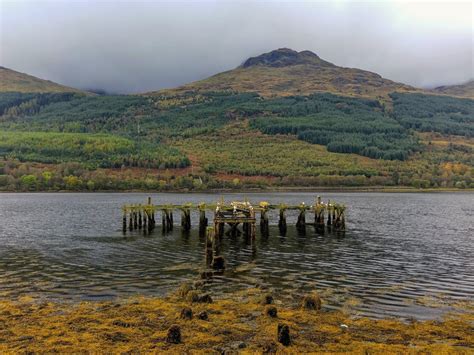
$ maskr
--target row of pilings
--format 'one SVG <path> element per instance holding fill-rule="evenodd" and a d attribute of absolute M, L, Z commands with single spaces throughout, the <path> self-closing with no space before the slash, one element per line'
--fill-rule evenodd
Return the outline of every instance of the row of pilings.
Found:
<path fill-rule="evenodd" d="M 200 235 L 205 235 L 208 222 L 206 211 L 214 211 L 214 233 L 220 237 L 225 234 L 236 236 L 242 234 L 251 238 L 255 238 L 256 226 L 256 214 L 260 213 L 260 231 L 262 236 L 269 236 L 269 210 L 279 210 L 278 226 L 281 235 L 286 235 L 287 229 L 287 210 L 297 211 L 296 229 L 301 234 L 305 234 L 307 225 L 314 225 L 318 231 L 324 230 L 345 231 L 345 212 L 346 208 L 344 205 L 330 202 L 323 203 L 318 195 L 314 205 L 308 206 L 303 202 L 299 205 L 290 205 L 282 204 L 272 205 L 267 202 L 261 202 L 254 207 L 248 202 L 238 202 L 210 204 L 201 203 L 196 206 L 190 203 L 179 205 L 152 205 L 150 197 L 147 204 L 127 205 L 123 207 L 123 232 L 141 230 L 146 233 L 153 231 L 156 225 L 155 214 L 161 212 L 161 222 L 162 232 L 165 233 L 173 230 L 174 222 L 173 211 L 181 211 L 181 228 L 185 231 L 191 231 L 191 212 L 196 209 L 199 213 L 199 229 Z M 307 213 L 314 214 L 314 221 L 307 222 Z M 238 229 L 241 225 L 242 230 Z"/>

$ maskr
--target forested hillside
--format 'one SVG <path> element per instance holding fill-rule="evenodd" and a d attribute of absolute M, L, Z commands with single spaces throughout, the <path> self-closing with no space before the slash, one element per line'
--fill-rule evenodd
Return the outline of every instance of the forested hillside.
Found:
<path fill-rule="evenodd" d="M 199 189 L 223 187 L 280 186 L 364 186 L 467 187 L 473 184 L 473 148 L 474 100 L 418 94 L 391 93 L 392 105 L 388 107 L 378 100 L 346 97 L 327 93 L 318 93 L 307 96 L 295 96 L 264 98 L 255 93 L 217 92 L 196 93 L 189 92 L 173 96 L 86 96 L 74 93 L 0 93 L 0 190 L 113 189 Z"/>

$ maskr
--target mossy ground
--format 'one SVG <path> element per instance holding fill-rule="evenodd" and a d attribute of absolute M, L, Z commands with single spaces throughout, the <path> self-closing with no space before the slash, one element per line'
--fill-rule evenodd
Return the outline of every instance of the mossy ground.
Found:
<path fill-rule="evenodd" d="M 287 305 L 281 302 L 276 295 L 274 305 L 278 310 L 278 315 L 275 319 L 265 314 L 261 291 L 254 289 L 230 295 L 226 298 L 216 300 L 212 303 L 191 303 L 185 300 L 186 288 L 175 295 L 164 298 L 136 298 L 115 302 L 86 302 L 75 304 L 40 302 L 27 297 L 13 301 L 0 301 L 0 353 L 48 352 L 73 353 L 81 352 L 118 353 L 131 352 L 136 353 L 159 352 L 175 353 L 190 352 L 220 353 L 224 351 L 249 353 L 276 352 L 312 352 L 401 353 L 474 353 L 474 314 L 470 312 L 455 316 L 447 317 L 442 321 L 405 322 L 391 319 L 377 320 L 366 318 L 354 318 L 349 314 L 341 312 L 310 311 L 300 308 L 297 304 Z M 286 347 L 277 342 L 277 327 L 280 322 L 290 327 L 291 345 Z M 167 330 L 175 324 L 181 328 L 182 341 L 179 345 L 166 343 Z M 180 318 L 183 307 L 191 307 L 194 316 L 191 320 Z M 201 320 L 196 316 L 202 311 L 207 311 L 209 320 Z"/>

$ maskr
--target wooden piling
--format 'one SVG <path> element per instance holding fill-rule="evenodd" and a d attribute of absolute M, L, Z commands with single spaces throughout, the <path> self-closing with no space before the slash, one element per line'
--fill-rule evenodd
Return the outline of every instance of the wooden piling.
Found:
<path fill-rule="evenodd" d="M 138 228 L 138 214 L 136 208 L 137 207 L 134 207 L 133 216 L 134 214 L 134 219 L 133 226 L 135 230 Z"/>
<path fill-rule="evenodd" d="M 300 205 L 299 211 L 300 210 L 297 221 L 296 226 L 299 229 L 305 228 L 306 224 L 306 215 L 305 217 L 306 210 L 306 206 L 304 202 Z"/>
<path fill-rule="evenodd" d="M 143 210 L 142 220 L 143 218 L 143 229 L 145 233 L 148 230 L 147 225 L 148 220 L 147 211 L 145 207 Z"/>
<path fill-rule="evenodd" d="M 206 215 L 205 204 L 199 204 L 198 209 L 199 207 L 199 232 L 200 236 L 204 235 L 205 232 L 208 225 L 208 220 L 206 217 Z"/>
<path fill-rule="evenodd" d="M 330 201 L 331 200 L 328 200 L 327 207 L 327 226 L 331 226 L 332 222 L 331 217 L 331 211 L 332 207 Z"/>
<path fill-rule="evenodd" d="M 150 224 L 149 224 L 151 229 L 154 229 L 156 224 L 155 217 L 155 210 L 156 209 L 152 208 L 150 214 Z"/>
<path fill-rule="evenodd" d="M 127 227 L 127 217 L 126 210 L 124 207 L 123 212 L 122 225 L 122 229 L 123 233 L 126 233 Z"/>
<path fill-rule="evenodd" d="M 129 215 L 129 230 L 132 231 L 133 229 L 133 213 L 131 209 L 130 208 Z"/>
<path fill-rule="evenodd" d="M 140 204 L 138 207 L 138 229 L 142 230 L 142 208 Z"/>
<path fill-rule="evenodd" d="M 167 230 L 167 223 L 166 210 L 162 210 L 162 231 L 164 234 Z"/>
<path fill-rule="evenodd" d="M 189 231 L 191 228 L 191 220 L 190 209 L 188 208 L 182 208 L 181 211 L 182 212 L 181 217 L 181 225 L 184 231 Z"/>
<path fill-rule="evenodd" d="M 282 207 L 280 207 L 279 214 L 279 220 L 278 224 L 280 232 L 280 233 L 282 236 L 286 235 L 287 229 L 286 212 L 286 208 Z"/>

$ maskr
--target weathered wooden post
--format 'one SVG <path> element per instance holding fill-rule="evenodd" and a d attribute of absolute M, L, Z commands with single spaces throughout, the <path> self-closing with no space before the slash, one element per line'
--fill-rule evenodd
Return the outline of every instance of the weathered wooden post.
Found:
<path fill-rule="evenodd" d="M 166 210 L 164 209 L 162 209 L 162 231 L 164 234 L 167 230 L 167 223 Z"/>
<path fill-rule="evenodd" d="M 279 216 L 279 220 L 278 224 L 281 236 L 285 236 L 287 232 L 286 211 L 286 208 L 281 206 L 280 205 Z"/>
<path fill-rule="evenodd" d="M 328 216 L 327 221 L 327 226 L 331 226 L 332 223 L 331 218 L 331 211 L 332 207 L 330 201 L 331 200 L 328 200 L 327 207 L 327 212 Z"/>
<path fill-rule="evenodd" d="M 318 195 L 317 200 L 315 206 L 315 223 L 316 227 L 320 229 L 324 229 L 325 224 L 324 220 L 324 216 L 325 206 L 321 201 L 321 197 L 319 196 Z"/>
<path fill-rule="evenodd" d="M 346 207 L 343 205 L 341 206 L 340 219 L 339 230 L 344 231 L 345 231 L 345 211 Z"/>
<path fill-rule="evenodd" d="M 202 236 L 205 234 L 207 226 L 208 226 L 208 220 L 206 217 L 206 212 L 205 207 L 206 207 L 204 203 L 200 203 L 198 206 L 199 210 L 199 235 Z"/>
<path fill-rule="evenodd" d="M 147 209 L 148 219 L 148 230 L 151 231 L 154 229 L 155 225 L 155 211 L 154 207 L 149 207 L 148 211 Z"/>
<path fill-rule="evenodd" d="M 123 233 L 126 233 L 127 225 L 127 212 L 126 207 L 123 207 L 123 212 L 122 225 L 122 229 Z"/>
<path fill-rule="evenodd" d="M 250 236 L 252 243 L 254 243 L 256 236 L 256 227 L 255 222 L 251 222 L 250 225 Z M 252 206 L 250 206 L 250 217 L 254 219 L 252 220 L 255 221 L 255 212 Z"/>
<path fill-rule="evenodd" d="M 143 208 L 143 213 L 142 217 L 143 221 L 143 229 L 145 233 L 149 229 L 147 228 L 148 218 L 147 208 L 145 205 Z"/>
<path fill-rule="evenodd" d="M 134 228 L 135 230 L 138 229 L 138 218 L 137 207 L 138 206 L 134 205 L 133 210 L 134 210 L 133 215 L 134 213 Z"/>
<path fill-rule="evenodd" d="M 269 203 L 267 202 L 263 201 L 259 203 L 260 211 L 260 227 L 262 236 L 267 237 L 268 237 L 269 233 L 269 224 L 268 215 L 267 215 Z"/>
<path fill-rule="evenodd" d="M 133 229 L 133 214 L 132 207 L 129 207 L 129 230 L 132 231 Z"/>
<path fill-rule="evenodd" d="M 138 229 L 142 230 L 142 206 L 140 203 L 138 206 Z"/>
<path fill-rule="evenodd" d="M 164 224 L 164 231 L 167 232 L 172 230 L 173 228 L 173 221 L 172 210 L 168 208 L 164 208 L 163 211 L 165 217 Z"/>
<path fill-rule="evenodd" d="M 336 229 L 341 231 L 345 230 L 345 217 L 344 215 L 345 207 L 344 205 L 336 204 L 334 206 L 336 217 L 333 221 L 333 224 Z"/>
<path fill-rule="evenodd" d="M 151 229 L 155 229 L 156 222 L 155 217 L 155 208 L 153 205 L 151 208 Z"/>
<path fill-rule="evenodd" d="M 190 207 L 185 207 L 181 209 L 182 213 L 181 218 L 181 225 L 184 231 L 189 231 L 191 228 Z"/>
<path fill-rule="evenodd" d="M 296 225 L 297 229 L 301 231 L 305 230 L 306 226 L 306 220 L 305 216 L 306 210 L 306 206 L 304 202 L 303 201 L 299 207 L 300 212 L 299 213 Z"/>

